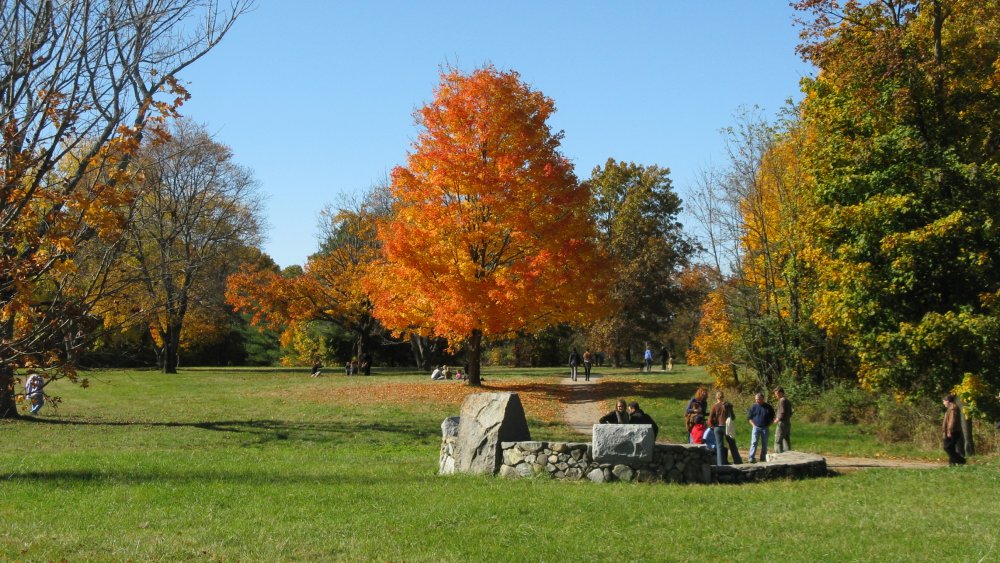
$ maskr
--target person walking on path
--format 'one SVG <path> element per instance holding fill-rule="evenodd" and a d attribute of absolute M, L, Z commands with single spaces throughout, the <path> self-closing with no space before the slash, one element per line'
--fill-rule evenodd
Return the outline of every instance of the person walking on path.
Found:
<path fill-rule="evenodd" d="M 653 359 L 653 353 L 649 344 L 647 342 L 646 347 L 644 354 L 644 362 L 645 372 L 651 372 Z"/>
<path fill-rule="evenodd" d="M 715 449 L 717 462 L 716 465 L 727 465 L 728 457 L 725 422 L 726 418 L 726 403 L 723 401 L 724 395 L 722 391 L 716 391 L 716 401 L 710 411 L 709 418 L 709 425 L 711 428 L 715 439 L 716 447 Z"/>
<path fill-rule="evenodd" d="M 949 465 L 964 465 L 967 461 L 957 450 L 959 444 L 963 439 L 963 435 L 961 425 L 961 415 L 956 396 L 952 393 L 943 398 L 943 404 L 946 408 L 945 414 L 942 425 L 943 441 L 943 449 L 947 453 L 949 460 Z"/>
<path fill-rule="evenodd" d="M 627 402 L 623 399 L 619 399 L 616 404 L 615 410 L 611 411 L 603 416 L 599 420 L 599 424 L 629 424 L 630 422 L 629 414 L 627 410 Z"/>
<path fill-rule="evenodd" d="M 792 411 L 792 406 L 789 400 L 785 396 L 784 389 L 780 386 L 774 389 L 774 395 L 777 400 L 777 407 L 775 411 L 775 421 L 776 425 L 774 450 L 778 453 L 791 450 L 790 439 L 790 434 Z"/>
<path fill-rule="evenodd" d="M 583 355 L 583 364 L 585 375 L 585 382 L 590 380 L 591 369 L 593 361 L 593 356 L 588 347 L 585 351 Z"/>
<path fill-rule="evenodd" d="M 758 447 L 760 448 L 760 461 L 766 461 L 767 448 L 769 436 L 769 429 L 775 418 L 775 413 L 773 407 L 764 400 L 764 394 L 757 392 L 754 397 L 755 403 L 748 411 L 748 421 L 752 427 L 751 436 L 751 442 L 748 456 L 750 463 L 756 463 L 757 459 L 756 455 Z"/>
<path fill-rule="evenodd" d="M 574 348 L 570 354 L 569 359 L 569 365 L 571 372 L 571 377 L 573 381 L 577 381 L 578 375 L 578 366 L 580 362 L 579 354 L 576 348 Z"/>
<path fill-rule="evenodd" d="M 45 402 L 44 386 L 45 386 L 44 378 L 40 375 L 36 373 L 31 373 L 28 377 L 25 383 L 25 394 L 31 405 L 30 413 L 37 416 L 40 410 L 44 406 Z"/>
<path fill-rule="evenodd" d="M 651 425 L 654 433 L 654 442 L 658 433 L 658 426 L 650 416 L 640 409 L 638 402 L 632 402 L 628 404 L 629 414 L 629 424 L 646 424 Z"/>

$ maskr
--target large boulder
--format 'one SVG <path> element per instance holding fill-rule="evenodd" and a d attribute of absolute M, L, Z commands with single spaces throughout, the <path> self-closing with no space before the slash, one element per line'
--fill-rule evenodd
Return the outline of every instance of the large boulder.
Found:
<path fill-rule="evenodd" d="M 501 441 L 531 441 L 530 433 L 521 403 L 516 393 L 481 393 L 468 395 L 462 405 L 458 435 L 455 447 L 456 460 L 455 471 L 460 472 L 497 474 L 502 463 Z"/>
<path fill-rule="evenodd" d="M 652 461 L 654 445 L 654 436 L 651 425 L 607 424 L 594 424 L 592 435 L 592 456 L 594 461 L 600 463 L 623 464 L 635 465 Z"/>

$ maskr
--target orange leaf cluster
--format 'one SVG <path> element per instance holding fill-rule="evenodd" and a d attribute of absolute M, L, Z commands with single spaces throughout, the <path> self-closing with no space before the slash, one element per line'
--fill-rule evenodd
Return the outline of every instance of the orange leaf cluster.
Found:
<path fill-rule="evenodd" d="M 477 331 L 487 338 L 507 335 L 519 330 L 530 332 L 560 322 L 580 322 L 589 317 L 600 297 L 594 273 L 600 254 L 593 243 L 594 229 L 588 218 L 589 191 L 577 182 L 570 162 L 558 152 L 561 133 L 553 133 L 545 123 L 554 111 L 553 101 L 521 82 L 518 74 L 487 67 L 466 75 L 452 69 L 443 73 L 434 99 L 414 114 L 423 129 L 405 166 L 392 171 L 393 214 L 378 230 L 384 258 L 364 280 L 378 317 L 389 329 L 436 334 L 456 344 Z"/>

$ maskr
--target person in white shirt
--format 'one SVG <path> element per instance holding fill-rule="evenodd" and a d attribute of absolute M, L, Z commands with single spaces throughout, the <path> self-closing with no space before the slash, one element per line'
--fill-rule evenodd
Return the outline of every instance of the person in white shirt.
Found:
<path fill-rule="evenodd" d="M 44 397 L 45 397 L 43 389 L 45 384 L 44 379 L 38 373 L 31 373 L 28 377 L 25 383 L 25 394 L 32 406 L 30 411 L 32 415 L 37 415 L 45 402 Z"/>
<path fill-rule="evenodd" d="M 445 374 L 442 366 L 438 366 L 431 374 L 431 380 L 445 380 Z"/>

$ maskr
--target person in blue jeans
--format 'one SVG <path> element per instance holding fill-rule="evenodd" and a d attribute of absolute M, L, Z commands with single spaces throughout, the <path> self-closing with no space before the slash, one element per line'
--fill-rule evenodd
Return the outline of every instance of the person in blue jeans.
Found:
<path fill-rule="evenodd" d="M 651 349 L 649 344 L 647 342 L 646 348 L 644 354 L 644 372 L 651 372 L 653 359 L 653 353 Z"/>
<path fill-rule="evenodd" d="M 756 403 L 748 410 L 748 420 L 752 427 L 749 455 L 749 463 L 756 463 L 757 459 L 756 454 L 759 443 L 760 445 L 760 454 L 759 459 L 766 462 L 767 446 L 769 435 L 769 429 L 775 418 L 775 412 L 772 406 L 764 401 L 764 397 L 763 393 L 756 393 L 754 398 Z"/>

